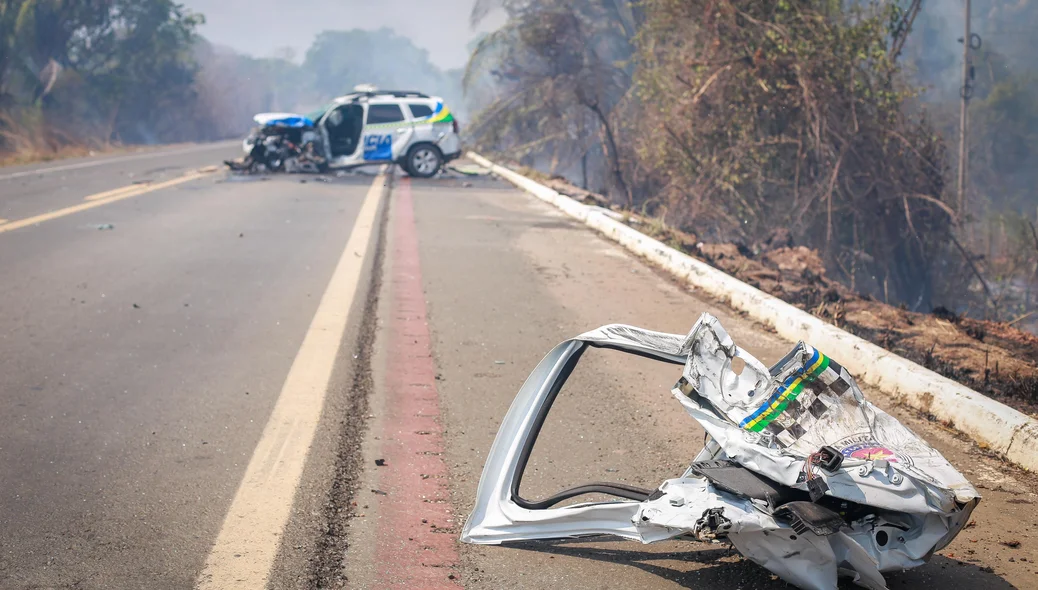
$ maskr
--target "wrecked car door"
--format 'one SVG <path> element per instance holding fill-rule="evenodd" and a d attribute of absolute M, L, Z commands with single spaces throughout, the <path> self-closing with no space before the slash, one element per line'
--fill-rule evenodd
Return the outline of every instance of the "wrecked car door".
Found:
<path fill-rule="evenodd" d="M 967 522 L 980 497 L 975 488 L 934 449 L 892 417 L 868 402 L 849 374 L 835 361 L 802 341 L 770 370 L 741 348 L 737 347 L 714 316 L 704 314 L 686 337 L 619 325 L 606 326 L 556 346 L 534 369 L 505 416 L 484 467 L 475 504 L 462 532 L 463 542 L 483 544 L 609 534 L 646 543 L 675 538 L 703 541 L 728 540 L 746 557 L 801 588 L 834 590 L 841 575 L 869 589 L 887 588 L 882 573 L 919 566 L 952 540 Z M 593 483 L 562 491 L 541 501 L 530 501 L 520 496 L 520 484 L 534 444 L 554 401 L 583 353 L 590 348 L 612 349 L 684 367 L 672 393 L 678 403 L 707 433 L 706 445 L 682 474 L 649 490 L 613 483 Z M 609 494 L 617 500 L 561 506 L 562 502 L 590 494 Z M 731 367 L 737 358 L 746 364 L 740 373 Z"/>
<path fill-rule="evenodd" d="M 340 167 L 347 166 L 359 159 L 361 139 L 365 114 L 365 105 L 358 103 L 346 103 L 329 109 L 321 119 L 319 126 L 325 150 L 331 167 Z"/>

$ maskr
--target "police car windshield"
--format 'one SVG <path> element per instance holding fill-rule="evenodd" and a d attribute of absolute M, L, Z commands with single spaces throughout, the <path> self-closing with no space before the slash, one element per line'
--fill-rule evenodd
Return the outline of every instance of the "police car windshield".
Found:
<path fill-rule="evenodd" d="M 334 103 L 328 103 L 316 110 L 306 114 L 307 118 L 308 118 L 316 124 L 328 111 L 328 110 L 334 106 Z"/>

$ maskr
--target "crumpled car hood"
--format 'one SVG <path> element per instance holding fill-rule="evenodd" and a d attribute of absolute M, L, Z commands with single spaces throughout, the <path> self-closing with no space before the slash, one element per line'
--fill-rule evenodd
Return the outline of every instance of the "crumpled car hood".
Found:
<path fill-rule="evenodd" d="M 608 325 L 557 345 L 535 368 L 505 416 L 483 470 L 475 506 L 462 532 L 463 542 L 484 544 L 608 534 L 648 543 L 677 537 L 707 542 L 727 539 L 745 556 L 793 584 L 806 589 L 834 589 L 842 575 L 869 589 L 887 588 L 882 573 L 919 566 L 954 539 L 981 498 L 975 489 L 941 454 L 891 416 L 869 403 L 850 375 L 838 362 L 801 341 L 770 370 L 733 342 L 716 318 L 705 313 L 686 336 L 660 333 L 622 325 Z M 706 445 L 681 476 L 665 481 L 654 491 L 618 484 L 591 483 L 536 502 L 522 498 L 518 489 L 536 437 L 563 384 L 584 351 L 591 347 L 612 348 L 684 367 L 672 392 L 680 406 L 708 432 Z M 619 500 L 556 507 L 560 502 L 589 493 L 612 494 Z M 732 367 L 733 359 L 741 359 L 746 367 L 738 374 Z"/>
<path fill-rule="evenodd" d="M 292 128 L 300 128 L 313 127 L 315 122 L 303 115 L 295 113 L 275 112 L 256 114 L 253 118 L 254 122 L 261 126 L 276 126 Z"/>

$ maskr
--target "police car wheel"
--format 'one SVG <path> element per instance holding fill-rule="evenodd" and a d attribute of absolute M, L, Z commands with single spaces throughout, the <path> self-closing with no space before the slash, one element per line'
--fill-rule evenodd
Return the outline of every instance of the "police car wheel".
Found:
<path fill-rule="evenodd" d="M 414 177 L 425 178 L 429 178 L 435 175 L 439 170 L 443 162 L 443 155 L 437 147 L 429 145 L 418 145 L 411 148 L 406 159 L 406 168 L 409 175 Z"/>

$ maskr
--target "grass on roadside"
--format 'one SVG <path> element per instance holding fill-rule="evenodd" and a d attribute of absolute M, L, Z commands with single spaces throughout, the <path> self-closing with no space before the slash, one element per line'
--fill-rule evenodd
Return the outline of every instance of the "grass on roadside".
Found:
<path fill-rule="evenodd" d="M 46 121 L 38 109 L 28 108 L 13 112 L 0 112 L 0 167 L 19 165 L 93 155 L 99 153 L 117 152 L 127 149 L 120 145 L 98 140 L 86 140 L 72 134 L 65 132 Z"/>

